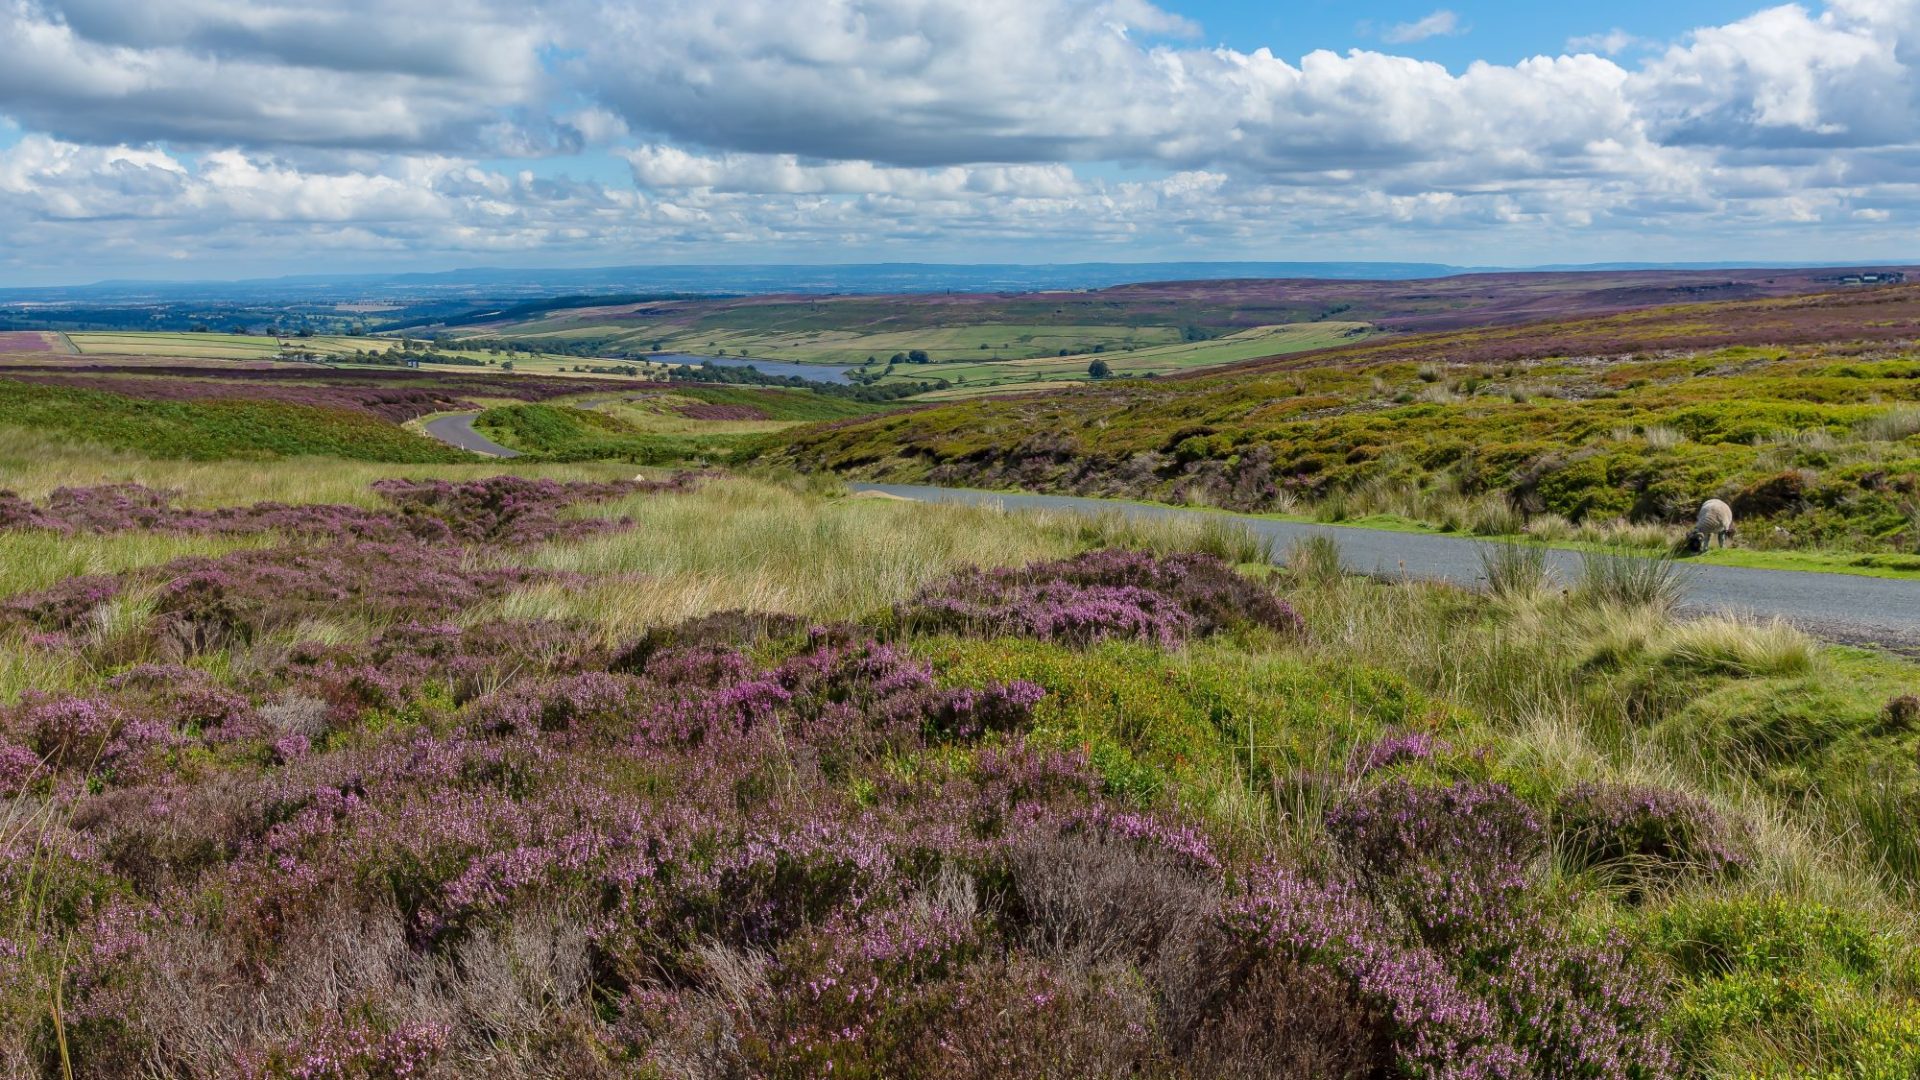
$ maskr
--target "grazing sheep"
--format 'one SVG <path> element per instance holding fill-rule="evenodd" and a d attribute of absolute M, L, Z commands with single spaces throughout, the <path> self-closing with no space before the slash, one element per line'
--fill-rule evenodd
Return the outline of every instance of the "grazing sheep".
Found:
<path fill-rule="evenodd" d="M 1696 554 L 1705 552 L 1717 537 L 1721 547 L 1725 546 L 1727 539 L 1734 535 L 1733 513 L 1729 505 L 1720 499 L 1709 499 L 1703 503 L 1697 515 L 1695 527 L 1687 536 L 1688 550 Z"/>

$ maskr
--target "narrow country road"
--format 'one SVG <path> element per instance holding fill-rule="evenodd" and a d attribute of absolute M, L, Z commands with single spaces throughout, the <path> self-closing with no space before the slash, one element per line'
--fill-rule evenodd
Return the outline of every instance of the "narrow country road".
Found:
<path fill-rule="evenodd" d="M 479 413 L 464 413 L 443 416 L 426 422 L 423 426 L 427 434 L 441 441 L 458 448 L 502 458 L 511 458 L 520 456 L 519 452 L 494 442 L 477 432 L 472 425 Z"/>
<path fill-rule="evenodd" d="M 1845 643 L 1882 646 L 1904 652 L 1920 651 L 1920 581 L 1693 564 L 1686 567 L 1687 595 L 1682 610 L 1692 613 L 1726 612 L 1761 617 L 1778 616 L 1818 636 Z M 1481 541 L 1457 537 L 1297 523 L 1240 515 L 1228 515 L 1275 544 L 1276 561 L 1282 561 L 1286 545 L 1300 537 L 1324 535 L 1336 540 L 1349 570 L 1450 581 L 1472 587 L 1482 584 Z M 981 491 L 900 484 L 854 484 L 852 488 L 916 500 L 1095 513 L 1117 513 L 1141 518 L 1199 516 L 1201 511 L 1089 498 Z M 1582 557 L 1577 551 L 1548 549 L 1547 558 L 1560 582 L 1577 581 Z"/>

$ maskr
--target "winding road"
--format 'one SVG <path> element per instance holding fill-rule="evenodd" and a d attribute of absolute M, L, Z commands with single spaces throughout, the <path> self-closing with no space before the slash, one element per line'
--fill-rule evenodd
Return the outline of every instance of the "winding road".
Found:
<path fill-rule="evenodd" d="M 1817 636 L 1844 643 L 1875 646 L 1920 655 L 1920 581 L 1696 564 L 1687 566 L 1683 611 L 1694 614 L 1723 613 L 1782 618 Z M 1300 523 L 1245 515 L 1226 514 L 1273 544 L 1276 562 L 1283 562 L 1286 545 L 1301 538 L 1322 534 L 1335 540 L 1347 568 L 1358 572 L 1447 581 L 1474 588 L 1484 584 L 1480 541 L 1458 537 Z M 852 489 L 919 501 L 1103 514 L 1116 513 L 1137 518 L 1220 516 L 1167 506 L 1080 497 L 986 491 L 899 484 L 853 484 Z M 487 439 L 473 428 L 476 412 L 438 417 L 423 424 L 426 433 L 453 446 L 501 458 L 520 457 L 518 452 Z M 1575 551 L 1549 548 L 1545 557 L 1559 581 L 1578 580 L 1582 555 Z"/>
<path fill-rule="evenodd" d="M 494 442 L 477 432 L 472 426 L 479 413 L 459 413 L 439 417 L 425 422 L 422 426 L 428 435 L 455 447 L 495 457 L 510 458 L 521 456 L 519 452 Z"/>
<path fill-rule="evenodd" d="M 1686 596 L 1681 610 L 1695 615 L 1722 612 L 1760 617 L 1780 617 L 1818 636 L 1848 644 L 1875 645 L 1907 653 L 1920 652 L 1920 580 L 1899 580 L 1835 574 L 1693 564 L 1686 567 Z M 1241 515 L 1227 515 L 1273 543 L 1276 563 L 1284 560 L 1285 546 L 1299 538 L 1323 534 L 1337 542 L 1346 566 L 1353 571 L 1448 581 L 1475 588 L 1484 583 L 1481 559 L 1482 542 L 1458 537 L 1298 523 Z M 1198 517 L 1204 512 L 1163 506 L 1078 497 L 982 491 L 902 484 L 855 484 L 852 489 L 923 501 L 1093 513 L 1118 513 L 1135 518 Z M 1547 559 L 1560 582 L 1578 580 L 1582 555 L 1574 550 L 1547 549 Z"/>

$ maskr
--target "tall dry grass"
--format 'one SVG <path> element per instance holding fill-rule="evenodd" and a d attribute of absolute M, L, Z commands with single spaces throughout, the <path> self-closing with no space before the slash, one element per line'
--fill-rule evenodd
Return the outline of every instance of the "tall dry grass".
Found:
<path fill-rule="evenodd" d="M 1019 564 L 1110 546 L 1210 552 L 1233 562 L 1264 561 L 1269 551 L 1262 542 L 1232 522 L 1204 517 L 1133 520 L 1114 515 L 1022 511 L 866 497 L 825 498 L 793 486 L 759 479 L 729 478 L 714 481 L 695 493 L 673 497 L 643 496 L 586 508 L 582 513 L 635 519 L 636 528 L 510 556 L 522 565 L 593 576 L 586 586 L 534 586 L 470 615 L 587 620 L 611 640 L 654 626 L 717 610 L 779 611 L 820 619 L 846 619 L 886 608 L 959 567 Z"/>

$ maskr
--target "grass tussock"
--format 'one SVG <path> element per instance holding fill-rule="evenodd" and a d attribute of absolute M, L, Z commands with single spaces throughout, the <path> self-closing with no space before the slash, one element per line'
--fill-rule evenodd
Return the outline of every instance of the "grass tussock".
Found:
<path fill-rule="evenodd" d="M 1483 575 L 1490 593 L 1501 600 L 1525 600 L 1537 597 L 1553 586 L 1552 573 L 1547 564 L 1546 549 L 1535 544 L 1509 542 L 1480 545 L 1480 555 Z"/>
<path fill-rule="evenodd" d="M 1283 562 L 1291 578 L 1300 584 L 1325 586 L 1338 582 L 1346 572 L 1338 543 L 1331 536 L 1316 534 L 1294 540 L 1287 548 Z"/>
<path fill-rule="evenodd" d="M 1689 576 L 1677 561 L 1669 557 L 1652 557 L 1627 549 L 1587 551 L 1583 556 L 1581 575 L 1576 587 L 1580 595 L 1592 603 L 1647 608 L 1662 612 L 1671 612 L 1685 599 Z"/>

